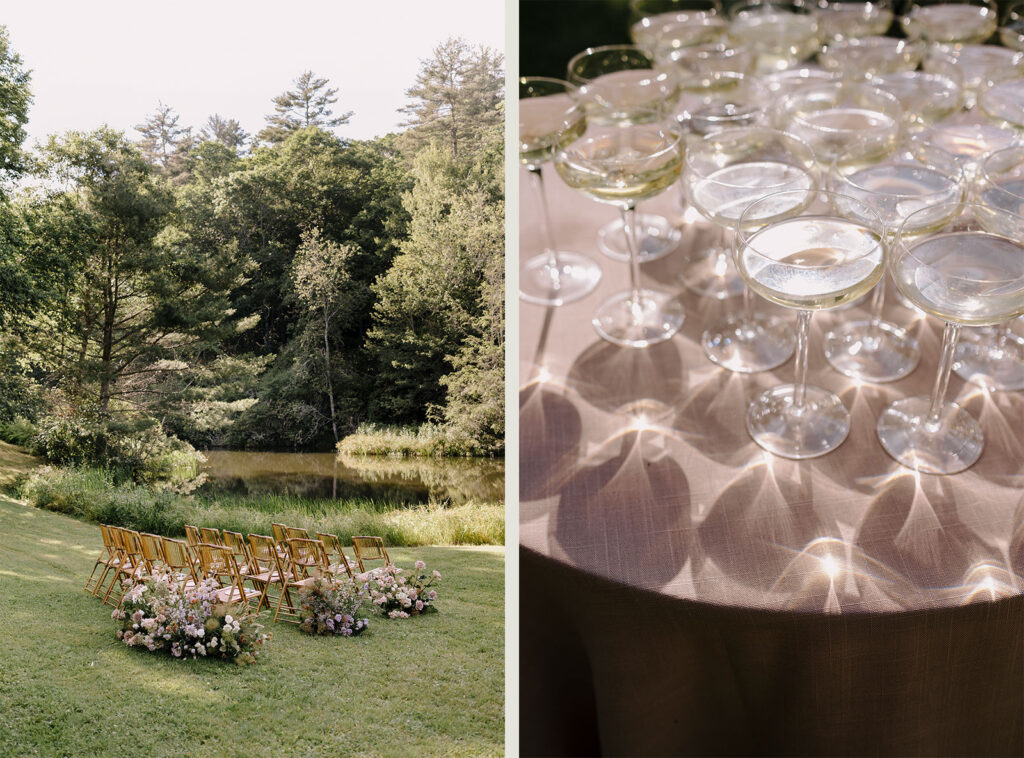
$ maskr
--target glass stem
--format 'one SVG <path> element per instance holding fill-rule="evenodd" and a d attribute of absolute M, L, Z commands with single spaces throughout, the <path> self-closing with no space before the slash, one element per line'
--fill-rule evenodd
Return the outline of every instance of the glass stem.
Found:
<path fill-rule="evenodd" d="M 1001 351 L 1005 349 L 1011 330 L 1010 328 L 1011 322 L 1007 321 L 998 326 L 995 337 L 995 346 L 997 350 Z"/>
<path fill-rule="evenodd" d="M 558 266 L 557 248 L 554 240 L 543 181 L 542 169 L 539 165 L 528 169 L 531 177 L 531 182 L 539 199 L 541 209 L 540 220 L 541 232 L 547 260 L 547 265 L 557 272 Z M 557 273 L 552 276 L 557 278 Z"/>
<path fill-rule="evenodd" d="M 886 274 L 884 271 L 873 291 L 870 306 L 870 320 L 869 335 L 873 336 L 877 335 L 878 328 L 882 320 L 882 313 L 884 302 L 886 287 Z"/>
<path fill-rule="evenodd" d="M 961 328 L 959 324 L 947 322 L 944 329 L 942 351 L 937 375 L 930 401 L 929 411 L 925 423 L 926 429 L 934 429 L 938 426 L 950 375 L 956 346 Z"/>
<path fill-rule="evenodd" d="M 636 203 L 630 200 L 627 205 L 620 206 L 625 237 L 629 256 L 630 274 L 631 302 L 634 312 L 640 305 L 640 268 L 636 222 Z"/>
<path fill-rule="evenodd" d="M 802 411 L 806 397 L 806 379 L 809 345 L 809 332 L 812 315 L 812 311 L 806 310 L 799 310 L 797 314 L 797 341 L 795 357 L 795 383 L 793 407 L 797 411 Z"/>

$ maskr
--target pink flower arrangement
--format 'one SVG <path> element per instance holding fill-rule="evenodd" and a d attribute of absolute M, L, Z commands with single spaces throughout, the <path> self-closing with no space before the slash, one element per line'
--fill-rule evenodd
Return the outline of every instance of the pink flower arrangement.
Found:
<path fill-rule="evenodd" d="M 404 569 L 391 565 L 358 575 L 356 580 L 367 584 L 371 602 L 382 614 L 390 618 L 405 618 L 437 610 L 433 604 L 437 597 L 437 591 L 431 588 L 432 584 L 440 580 L 441 574 L 436 570 L 429 574 L 426 573 L 426 564 L 422 561 L 415 561 L 413 576 L 407 576 Z"/>
<path fill-rule="evenodd" d="M 346 577 L 329 577 L 319 576 L 299 591 L 299 614 L 301 630 L 311 635 L 330 635 L 353 636 L 360 634 L 368 628 L 368 619 L 355 616 L 363 602 L 367 589 L 366 585 L 356 586 Z"/>
<path fill-rule="evenodd" d="M 138 576 L 127 593 L 121 608 L 112 612 L 112 617 L 122 623 L 116 637 L 131 647 L 143 647 L 150 651 L 164 650 L 176 658 L 219 657 L 243 665 L 256 662 L 259 648 L 269 637 L 251 614 L 247 614 L 238 606 L 220 603 L 215 595 L 220 586 L 212 579 L 183 588 L 170 572 L 157 570 L 154 574 Z"/>

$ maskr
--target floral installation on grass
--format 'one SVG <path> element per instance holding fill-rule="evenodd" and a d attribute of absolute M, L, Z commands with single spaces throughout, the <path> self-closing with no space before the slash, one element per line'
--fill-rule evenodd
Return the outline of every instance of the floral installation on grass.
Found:
<path fill-rule="evenodd" d="M 264 642 L 270 637 L 256 621 L 254 616 L 238 605 L 221 603 L 215 595 L 221 587 L 212 579 L 182 587 L 175 575 L 168 571 L 158 569 L 151 574 L 139 576 L 132 582 L 121 607 L 112 612 L 112 617 L 122 623 L 116 637 L 131 647 L 143 647 L 151 651 L 165 650 L 178 659 L 204 657 L 231 660 L 240 665 L 254 663 Z"/>
<path fill-rule="evenodd" d="M 413 576 L 406 576 L 404 569 L 390 565 L 356 576 L 357 581 L 367 582 L 371 601 L 383 614 L 390 618 L 405 618 L 438 610 L 433 605 L 438 593 L 430 586 L 441 579 L 441 574 L 436 570 L 426 574 L 426 564 L 419 559 L 415 564 Z"/>
<path fill-rule="evenodd" d="M 367 588 L 365 583 L 361 586 L 356 585 L 346 577 L 316 576 L 312 582 L 299 591 L 299 608 L 300 630 L 312 635 L 330 635 L 353 636 L 359 635 L 367 629 L 369 622 L 367 618 L 357 618 L 357 614 L 366 596 Z"/>

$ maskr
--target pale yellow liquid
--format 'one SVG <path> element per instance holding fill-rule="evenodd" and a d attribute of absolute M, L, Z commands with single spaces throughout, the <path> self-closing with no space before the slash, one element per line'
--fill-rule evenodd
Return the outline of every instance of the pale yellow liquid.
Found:
<path fill-rule="evenodd" d="M 857 44 L 833 43 L 819 54 L 819 59 L 824 67 L 830 70 L 841 71 L 846 77 L 863 78 L 870 74 L 882 74 L 914 70 L 920 61 L 920 50 L 914 46 L 906 44 L 901 46 L 901 40 L 885 37 L 875 37 L 862 40 Z"/>
<path fill-rule="evenodd" d="M 986 231 L 1024 241 L 1024 177 L 1002 181 L 988 186 L 979 193 L 979 204 L 974 208 L 976 220 Z"/>
<path fill-rule="evenodd" d="M 771 301 L 790 308 L 812 310 L 832 308 L 851 302 L 865 294 L 875 285 L 883 272 L 884 260 L 882 239 L 878 234 L 856 223 L 839 219 L 822 217 L 799 217 L 766 227 L 752 236 L 739 252 L 738 264 L 743 277 L 756 292 Z"/>
<path fill-rule="evenodd" d="M 703 11 L 685 11 L 660 14 L 643 19 L 631 27 L 631 36 L 635 44 L 656 60 L 664 60 L 673 50 L 714 42 L 722 38 L 727 30 L 727 22 L 720 16 Z"/>
<path fill-rule="evenodd" d="M 579 141 L 555 161 L 555 168 L 566 184 L 602 202 L 621 204 L 653 197 L 671 186 L 679 177 L 683 153 L 678 147 L 670 148 L 670 143 L 664 135 L 653 129 L 648 130 L 636 129 L 629 132 L 605 134 Z"/>
<path fill-rule="evenodd" d="M 819 162 L 831 162 L 857 144 L 865 144 L 866 155 L 883 155 L 888 153 L 894 145 L 899 132 L 899 124 L 895 119 L 881 112 L 855 107 L 836 107 L 795 113 L 785 130 L 806 141 L 812 147 Z"/>
<path fill-rule="evenodd" d="M 735 227 L 742 213 L 751 203 L 772 193 L 788 190 L 808 190 L 814 187 L 814 179 L 804 170 L 796 166 L 774 161 L 760 161 L 727 166 L 711 173 L 705 178 L 691 178 L 691 202 L 705 217 L 721 225 Z M 808 205 L 814 198 L 813 192 L 802 197 L 798 192 L 778 200 L 778 205 L 770 209 L 761 204 L 762 211 L 755 220 L 760 226 L 797 212 Z"/>
<path fill-rule="evenodd" d="M 546 96 L 520 99 L 519 104 L 519 125 L 520 163 L 529 166 L 538 166 L 550 159 L 554 151 L 567 145 L 582 135 L 586 129 L 586 121 L 582 110 L 576 107 L 572 99 L 566 93 Z"/>
<path fill-rule="evenodd" d="M 812 15 L 795 14 L 765 6 L 762 10 L 742 10 L 733 20 L 729 28 L 729 35 L 736 45 L 748 47 L 756 56 L 755 68 L 761 72 L 766 72 L 782 70 L 810 57 L 819 49 L 821 38 L 817 23 Z"/>
<path fill-rule="evenodd" d="M 999 125 L 1006 125 L 1016 128 L 1024 128 L 1024 79 L 1015 79 L 995 84 L 986 91 L 982 92 L 978 98 L 978 106 L 987 118 Z"/>
<path fill-rule="evenodd" d="M 962 199 L 963 190 L 957 182 L 942 172 L 928 167 L 909 163 L 875 165 L 847 174 L 845 181 L 837 183 L 836 191 L 842 195 L 852 197 L 875 212 L 892 234 L 910 214 L 924 208 L 941 205 L 946 208 Z M 943 228 L 959 208 L 954 205 L 947 216 L 929 215 L 921 228 L 913 230 L 917 235 Z M 838 198 L 837 203 L 839 211 L 846 217 L 866 221 L 859 218 L 861 205 Z"/>
<path fill-rule="evenodd" d="M 953 232 L 925 238 L 915 243 L 907 253 L 899 256 L 893 267 L 893 276 L 898 288 L 917 306 L 941 319 L 973 326 L 981 326 L 1001 323 L 1024 313 L 1024 247 L 1013 241 L 983 232 Z"/>
<path fill-rule="evenodd" d="M 888 74 L 869 83 L 888 92 L 898 99 L 903 109 L 905 118 L 911 123 L 921 126 L 932 124 L 951 115 L 963 106 L 963 91 L 960 86 L 947 77 L 939 74 L 917 71 Z"/>
<path fill-rule="evenodd" d="M 631 123 L 630 116 L 636 113 L 667 112 L 679 98 L 679 87 L 674 77 L 654 69 L 631 69 L 601 75 L 581 86 L 580 96 L 587 110 L 588 118 L 594 123 Z"/>
<path fill-rule="evenodd" d="M 885 34 L 892 23 L 893 15 L 891 10 L 867 4 L 850 2 L 831 5 L 827 7 L 818 9 L 819 24 L 826 39 L 843 38 L 855 38 Z"/>
<path fill-rule="evenodd" d="M 995 32 L 997 23 L 995 14 L 980 6 L 958 3 L 941 3 L 941 4 L 919 7 L 912 10 L 904 21 L 903 26 L 908 37 L 913 39 L 919 37 L 931 42 L 950 43 L 981 43 Z"/>

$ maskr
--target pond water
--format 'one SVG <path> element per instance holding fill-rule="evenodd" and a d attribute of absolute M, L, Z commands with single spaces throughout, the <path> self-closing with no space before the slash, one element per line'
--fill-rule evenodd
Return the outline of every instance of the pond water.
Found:
<path fill-rule="evenodd" d="M 405 505 L 450 501 L 455 504 L 471 501 L 501 502 L 504 498 L 504 461 L 500 459 L 430 459 L 363 456 L 337 456 L 331 453 L 286 453 L 213 450 L 205 452 L 207 463 L 200 468 L 210 477 L 198 494 L 283 494 L 307 498 L 340 499 L 365 498 Z"/>

